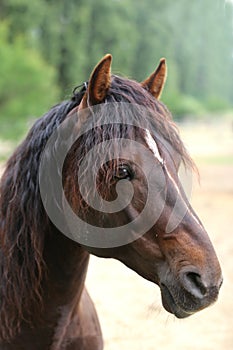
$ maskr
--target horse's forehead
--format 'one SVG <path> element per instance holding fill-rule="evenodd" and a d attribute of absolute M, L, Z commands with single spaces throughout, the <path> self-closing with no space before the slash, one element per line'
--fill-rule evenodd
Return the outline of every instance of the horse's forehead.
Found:
<path fill-rule="evenodd" d="M 145 132 L 145 141 L 149 148 L 151 150 L 157 160 L 158 159 L 162 164 L 163 160 L 159 152 L 159 150 L 156 142 L 152 136 L 149 130 L 147 129 Z"/>

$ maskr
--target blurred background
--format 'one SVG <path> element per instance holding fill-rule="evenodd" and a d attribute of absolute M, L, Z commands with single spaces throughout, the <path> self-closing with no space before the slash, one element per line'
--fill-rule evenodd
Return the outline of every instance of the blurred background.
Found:
<path fill-rule="evenodd" d="M 218 303 L 211 308 L 183 321 L 176 320 L 162 309 L 158 288 L 145 281 L 119 263 L 92 258 L 87 283 L 97 307 L 103 330 L 107 350 L 152 349 L 162 346 L 165 350 L 179 348 L 183 350 L 233 349 L 233 236 L 232 232 L 233 222 L 233 1 L 228 0 L 176 0 L 147 0 L 143 1 L 123 0 L 0 0 L 0 170 L 16 145 L 24 136 L 33 121 L 56 103 L 71 96 L 73 88 L 87 80 L 94 66 L 105 53 L 113 53 L 113 72 L 138 80 L 143 80 L 154 70 L 161 57 L 166 57 L 169 71 L 167 83 L 161 100 L 167 104 L 180 128 L 182 137 L 199 168 L 201 176 L 201 185 L 195 182 L 193 187 L 192 204 L 204 223 L 217 250 L 222 266 L 225 280 Z"/>

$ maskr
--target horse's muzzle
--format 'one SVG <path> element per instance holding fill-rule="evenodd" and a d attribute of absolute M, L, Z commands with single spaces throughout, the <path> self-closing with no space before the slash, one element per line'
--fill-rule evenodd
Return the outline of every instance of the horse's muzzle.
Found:
<path fill-rule="evenodd" d="M 170 278 L 166 281 L 161 282 L 160 285 L 163 307 L 169 312 L 173 314 L 178 318 L 184 318 L 189 316 L 209 306 L 215 302 L 218 298 L 219 290 L 222 284 L 222 276 L 216 284 L 208 283 L 201 274 L 197 272 L 196 268 L 192 268 L 190 269 L 183 269 L 180 273 L 178 279 L 173 280 Z"/>

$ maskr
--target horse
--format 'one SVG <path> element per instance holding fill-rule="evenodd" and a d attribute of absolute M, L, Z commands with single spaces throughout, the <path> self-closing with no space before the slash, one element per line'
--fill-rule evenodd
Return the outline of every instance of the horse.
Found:
<path fill-rule="evenodd" d="M 184 163 L 186 168 L 193 169 L 195 165 L 182 142 L 177 128 L 168 109 L 160 100 L 167 74 L 166 59 L 161 59 L 157 68 L 147 79 L 140 83 L 111 73 L 112 56 L 108 53 L 97 63 L 87 82 L 74 89 L 71 99 L 57 105 L 35 122 L 28 134 L 7 162 L 0 186 L 0 350 L 62 350 L 103 350 L 103 340 L 100 326 L 94 304 L 85 286 L 90 254 L 107 259 L 113 257 L 159 287 L 164 308 L 178 318 L 185 318 L 209 306 L 217 300 L 222 281 L 221 268 L 213 246 L 203 225 L 191 206 L 179 178 L 179 166 Z M 99 208 L 95 200 L 102 200 Z M 63 132 L 56 132 L 64 125 Z M 92 157 L 87 156 L 94 149 Z"/>

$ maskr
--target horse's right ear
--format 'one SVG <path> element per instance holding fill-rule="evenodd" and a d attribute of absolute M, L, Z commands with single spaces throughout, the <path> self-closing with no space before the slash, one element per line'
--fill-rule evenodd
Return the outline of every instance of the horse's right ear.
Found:
<path fill-rule="evenodd" d="M 98 104 L 104 101 L 105 98 L 109 89 L 111 80 L 111 67 L 112 57 L 110 54 L 106 54 L 101 60 L 95 67 L 92 73 L 91 74 L 88 84 L 88 88 L 87 92 L 84 97 L 84 99 L 82 105 L 83 108 L 94 105 Z"/>
<path fill-rule="evenodd" d="M 167 74 L 167 67 L 165 58 L 162 58 L 158 66 L 154 72 L 144 81 L 141 84 L 144 88 L 150 92 L 156 99 L 159 99 L 162 93 L 164 85 L 165 85 Z"/>

